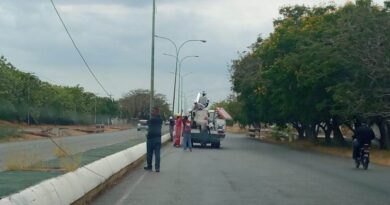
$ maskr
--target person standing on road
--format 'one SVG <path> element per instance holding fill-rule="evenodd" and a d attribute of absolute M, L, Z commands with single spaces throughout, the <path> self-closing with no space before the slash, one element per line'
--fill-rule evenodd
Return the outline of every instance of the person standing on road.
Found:
<path fill-rule="evenodd" d="M 160 172 L 160 156 L 161 142 L 161 138 L 162 120 L 160 116 L 160 111 L 158 107 L 154 107 L 152 110 L 151 117 L 148 121 L 148 126 L 147 141 L 146 146 L 147 144 L 147 166 L 144 167 L 145 170 L 152 170 L 152 166 L 153 152 L 155 156 L 155 170 L 156 172 Z"/>
<path fill-rule="evenodd" d="M 191 133 L 191 122 L 188 118 L 188 116 L 185 116 L 183 122 L 183 149 L 185 152 L 188 147 L 190 151 L 191 152 L 192 152 L 192 148 Z"/>
<path fill-rule="evenodd" d="M 179 147 L 180 145 L 180 141 L 182 133 L 182 117 L 179 115 L 177 115 L 176 119 L 175 136 L 175 140 L 174 145 L 175 147 Z"/>
<path fill-rule="evenodd" d="M 170 116 L 169 121 L 169 130 L 171 139 L 169 140 L 173 141 L 173 135 L 175 123 L 175 121 L 172 116 Z"/>

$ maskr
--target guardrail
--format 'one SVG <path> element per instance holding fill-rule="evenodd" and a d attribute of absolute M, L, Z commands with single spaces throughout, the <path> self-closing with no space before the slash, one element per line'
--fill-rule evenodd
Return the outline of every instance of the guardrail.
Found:
<path fill-rule="evenodd" d="M 127 167 L 138 160 L 144 157 L 146 153 L 146 144 L 145 142 L 101 159 L 87 165 L 79 168 L 76 170 L 54 178 L 49 179 L 23 190 L 18 193 L 13 194 L 0 200 L 0 205 L 27 205 L 34 204 L 38 205 L 69 204 L 77 202 L 77 201 L 81 204 L 85 203 L 79 200 L 109 180 L 118 173 L 122 172 Z M 169 134 L 162 136 L 162 143 L 169 141 Z"/>

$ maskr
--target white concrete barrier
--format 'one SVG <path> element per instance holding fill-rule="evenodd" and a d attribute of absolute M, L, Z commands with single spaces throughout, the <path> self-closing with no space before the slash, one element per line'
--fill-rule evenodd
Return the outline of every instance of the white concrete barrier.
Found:
<path fill-rule="evenodd" d="M 113 175 L 146 154 L 146 143 L 141 143 L 130 148 L 98 160 L 76 170 L 57 177 L 46 180 L 38 184 L 11 195 L 0 200 L 0 205 L 28 205 L 32 204 L 41 205 L 50 205 L 59 204 L 64 205 L 73 203 L 98 186 L 103 183 Z M 169 134 L 162 136 L 162 144 L 170 139 Z"/>

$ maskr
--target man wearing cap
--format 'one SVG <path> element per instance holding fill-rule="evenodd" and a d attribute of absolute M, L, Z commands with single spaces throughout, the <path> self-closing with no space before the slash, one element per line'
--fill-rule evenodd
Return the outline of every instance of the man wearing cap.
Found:
<path fill-rule="evenodd" d="M 158 107 L 154 107 L 151 114 L 151 118 L 148 121 L 148 126 L 147 141 L 146 146 L 147 144 L 147 166 L 144 167 L 144 169 L 149 171 L 152 170 L 152 164 L 153 152 L 155 155 L 155 171 L 158 172 L 160 171 L 160 158 L 161 140 L 161 136 L 162 120 L 160 116 L 160 111 Z"/>

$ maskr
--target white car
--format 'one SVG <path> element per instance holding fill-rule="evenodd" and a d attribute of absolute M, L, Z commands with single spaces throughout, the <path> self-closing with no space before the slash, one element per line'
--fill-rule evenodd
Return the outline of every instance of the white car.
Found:
<path fill-rule="evenodd" d="M 137 131 L 146 130 L 148 130 L 147 120 L 139 120 L 138 124 L 137 125 Z"/>

